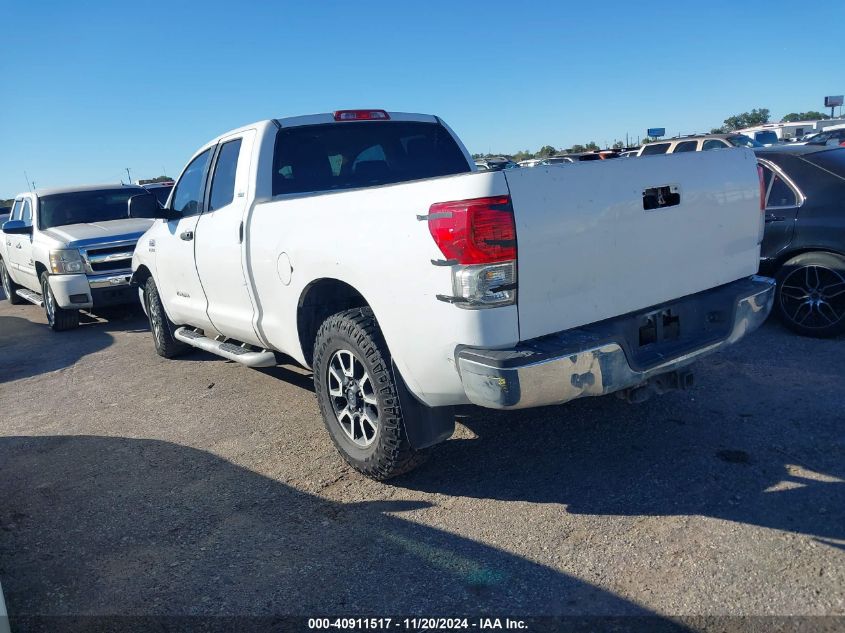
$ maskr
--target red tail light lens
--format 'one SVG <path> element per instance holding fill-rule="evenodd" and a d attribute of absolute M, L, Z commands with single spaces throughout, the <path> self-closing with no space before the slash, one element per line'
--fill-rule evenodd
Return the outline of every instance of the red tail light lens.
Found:
<path fill-rule="evenodd" d="M 758 164 L 757 167 L 759 180 L 760 194 L 760 210 L 763 211 L 766 205 L 766 193 L 764 171 L 762 166 Z"/>
<path fill-rule="evenodd" d="M 335 121 L 348 121 L 371 120 L 389 120 L 390 118 L 388 114 L 385 110 L 340 110 L 334 112 L 334 117 Z"/>
<path fill-rule="evenodd" d="M 430 233 L 445 257 L 460 264 L 485 264 L 515 260 L 517 255 L 516 234 L 513 212 L 509 195 L 438 203 L 430 205 L 428 221 Z"/>

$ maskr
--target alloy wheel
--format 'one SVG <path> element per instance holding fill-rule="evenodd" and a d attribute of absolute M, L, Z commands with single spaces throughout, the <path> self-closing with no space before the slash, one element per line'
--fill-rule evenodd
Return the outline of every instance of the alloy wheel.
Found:
<path fill-rule="evenodd" d="M 840 272 L 824 266 L 816 265 L 809 265 L 792 270 L 783 280 L 780 292 L 780 299 L 783 312 L 793 323 L 804 328 L 813 329 L 826 328 L 836 324 L 845 317 L 845 278 Z"/>
<path fill-rule="evenodd" d="M 52 325 L 55 320 L 55 300 L 50 290 L 48 281 L 45 279 L 42 286 L 42 295 L 48 322 Z"/>
<path fill-rule="evenodd" d="M 361 448 L 366 448 L 373 444 L 378 433 L 379 423 L 379 409 L 373 382 L 363 363 L 352 351 L 341 349 L 333 354 L 328 365 L 326 382 L 335 417 L 346 436 L 356 445 Z"/>
<path fill-rule="evenodd" d="M 0 261 L 0 282 L 2 282 L 2 287 L 5 295 L 8 300 L 11 295 L 11 286 L 7 271 L 4 263 Z"/>

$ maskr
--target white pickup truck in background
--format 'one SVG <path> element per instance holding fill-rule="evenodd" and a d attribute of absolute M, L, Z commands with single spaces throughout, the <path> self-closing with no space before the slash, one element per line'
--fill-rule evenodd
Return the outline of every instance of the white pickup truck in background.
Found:
<path fill-rule="evenodd" d="M 756 275 L 763 224 L 757 163 L 750 149 L 692 153 L 634 161 L 600 161 L 480 173 L 454 133 L 437 116 L 357 110 L 259 122 L 224 134 L 200 148 L 184 170 L 163 210 L 149 194 L 129 200 L 130 217 L 159 219 L 139 241 L 131 264 L 159 354 L 169 358 L 193 346 L 254 367 L 275 365 L 281 353 L 312 369 L 320 409 L 333 441 L 347 461 L 362 472 L 379 480 L 405 472 L 421 461 L 426 448 L 447 439 L 454 430 L 453 406 L 466 404 L 505 409 L 562 403 L 575 398 L 618 392 L 632 401 L 690 384 L 689 363 L 741 338 L 764 322 L 772 305 L 774 282 Z"/>
<path fill-rule="evenodd" d="M 76 328 L 79 323 L 79 310 L 135 302 L 138 298 L 129 286 L 131 258 L 138 238 L 153 222 L 149 219 L 132 219 L 127 217 L 127 201 L 132 196 L 145 193 L 145 188 L 120 184 L 87 186 L 40 190 L 18 194 L 15 199 L 10 218 L 0 228 L 0 281 L 7 299 L 12 305 L 27 301 L 44 307 L 49 326 L 56 331 Z"/>

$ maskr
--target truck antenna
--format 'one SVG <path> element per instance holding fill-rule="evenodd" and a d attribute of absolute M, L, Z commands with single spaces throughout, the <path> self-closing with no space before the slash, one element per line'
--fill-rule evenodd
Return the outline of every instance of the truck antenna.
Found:
<path fill-rule="evenodd" d="M 26 170 L 24 170 L 25 179 L 30 192 L 32 192 L 34 188 L 35 183 L 34 182 L 29 180 Z"/>

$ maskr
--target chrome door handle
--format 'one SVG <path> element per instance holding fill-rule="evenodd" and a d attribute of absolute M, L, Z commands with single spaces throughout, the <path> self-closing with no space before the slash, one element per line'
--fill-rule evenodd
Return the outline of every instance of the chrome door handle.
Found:
<path fill-rule="evenodd" d="M 180 234 L 180 238 L 183 240 L 188 241 L 192 240 L 194 238 L 194 234 L 193 231 L 185 231 Z"/>

